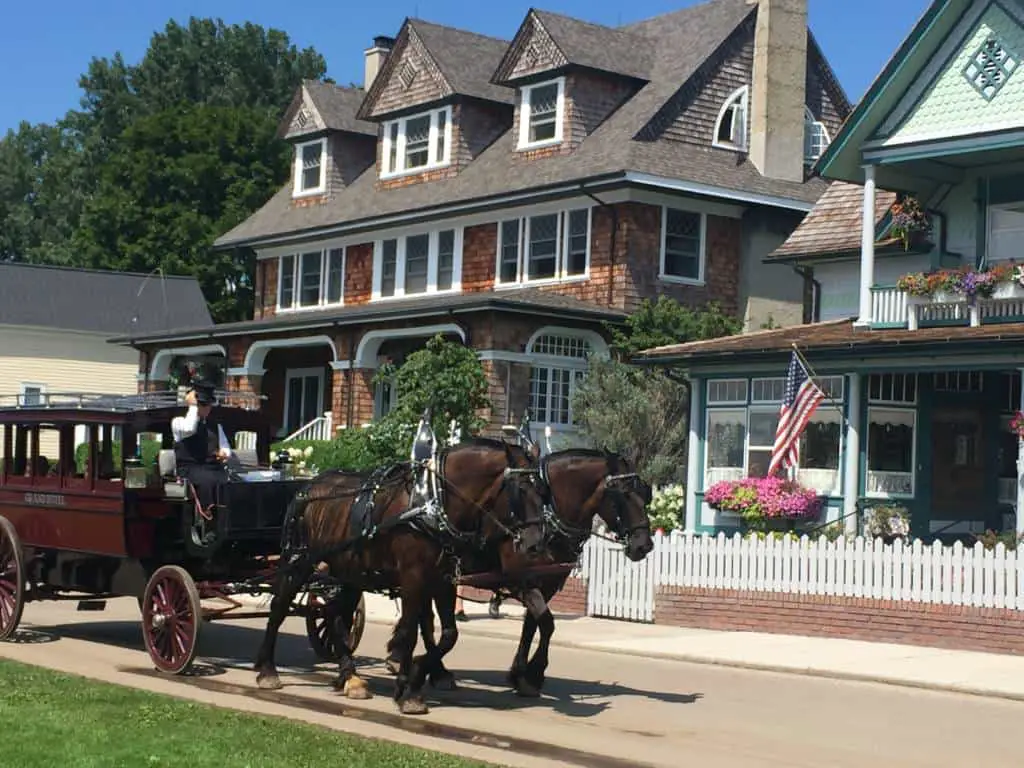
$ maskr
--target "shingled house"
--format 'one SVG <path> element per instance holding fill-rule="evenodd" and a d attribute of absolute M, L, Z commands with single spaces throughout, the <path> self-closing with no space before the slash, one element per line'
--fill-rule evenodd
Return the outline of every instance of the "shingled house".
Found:
<path fill-rule="evenodd" d="M 491 379 L 494 424 L 516 416 L 527 406 L 536 423 L 572 431 L 571 393 L 585 368 L 586 354 L 606 350 L 605 321 L 619 321 L 644 298 L 666 294 L 693 306 L 714 300 L 755 328 L 769 319 L 785 325 L 800 321 L 805 281 L 787 267 L 762 263 L 808 212 L 827 185 L 807 172 L 846 117 L 850 105 L 806 26 L 806 0 L 714 0 L 621 28 L 604 26 L 531 9 L 510 42 L 407 18 L 395 38 L 379 37 L 365 54 L 365 90 L 306 82 L 284 115 L 280 134 L 295 147 L 294 177 L 255 214 L 216 241 L 219 248 L 255 248 L 258 258 L 255 316 L 249 321 L 117 339 L 139 349 L 148 387 L 162 386 L 158 360 L 208 351 L 226 356 L 229 387 L 263 393 L 285 436 L 312 424 L 305 435 L 365 424 L 393 406 L 393 392 L 372 379 L 382 360 L 398 361 L 436 332 L 462 340 L 477 351 Z"/>
<path fill-rule="evenodd" d="M 833 184 L 771 261 L 797 267 L 811 278 L 815 287 L 807 308 L 815 323 L 648 351 L 646 358 L 688 371 L 696 397 L 691 401 L 688 528 L 700 531 L 735 528 L 739 519 L 703 504 L 703 492 L 715 482 L 765 473 L 793 346 L 800 348 L 829 399 L 816 413 L 802 440 L 797 478 L 829 497 L 829 519 L 843 519 L 852 533 L 870 506 L 901 507 L 909 513 L 913 536 L 966 539 L 988 530 L 1024 535 L 1024 439 L 1013 418 L 1024 408 L 1021 383 L 1024 366 L 1024 184 L 1024 75 L 1016 74 L 1024 54 L 1024 11 L 1019 4 L 976 0 L 938 0 L 932 3 L 817 163 L 821 175 Z"/>

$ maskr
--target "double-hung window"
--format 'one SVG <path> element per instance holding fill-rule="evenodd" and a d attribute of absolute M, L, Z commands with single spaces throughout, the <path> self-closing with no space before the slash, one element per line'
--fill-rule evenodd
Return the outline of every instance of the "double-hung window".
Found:
<path fill-rule="evenodd" d="M 718 482 L 765 476 L 769 467 L 785 385 L 785 377 L 769 378 L 710 380 L 706 390 L 706 433 L 704 489 Z M 827 396 L 811 417 L 800 438 L 798 450 L 797 481 L 826 495 L 840 492 L 840 463 L 844 381 L 842 376 L 823 376 L 814 381 Z"/>
<path fill-rule="evenodd" d="M 277 307 L 279 311 L 311 308 L 343 304 L 345 257 L 345 248 L 316 249 L 278 257 L 278 296 Z"/>
<path fill-rule="evenodd" d="M 373 295 L 375 299 L 457 290 L 461 283 L 461 264 L 462 230 L 447 229 L 439 231 L 427 232 L 382 240 L 375 242 Z"/>
<path fill-rule="evenodd" d="M 381 174 L 383 178 L 409 173 L 419 172 L 450 165 L 452 129 L 451 107 L 447 106 L 429 112 L 409 116 L 385 123 Z"/>
<path fill-rule="evenodd" d="M 868 377 L 868 420 L 867 469 L 865 475 L 866 495 L 870 497 L 913 497 L 915 493 L 917 374 L 874 374 Z"/>
<path fill-rule="evenodd" d="M 527 149 L 560 143 L 563 137 L 563 127 L 565 115 L 564 77 L 553 81 L 526 86 L 521 89 L 520 116 L 518 143 L 518 149 Z"/>
<path fill-rule="evenodd" d="M 583 277 L 588 273 L 590 246 L 591 208 L 581 208 L 502 221 L 498 225 L 498 247 L 497 284 L 517 284 L 538 281 Z"/>
<path fill-rule="evenodd" d="M 297 145 L 296 148 L 294 174 L 294 187 L 293 196 L 298 196 L 322 194 L 326 189 L 327 139 L 323 138 L 314 141 Z"/>
<path fill-rule="evenodd" d="M 586 338 L 564 333 L 541 333 L 529 346 L 526 353 L 533 358 L 530 374 L 530 418 L 535 424 L 560 428 L 572 428 L 576 422 L 572 404 L 576 389 L 586 373 L 588 356 L 593 352 L 590 342 Z"/>
<path fill-rule="evenodd" d="M 665 206 L 662 210 L 662 236 L 660 260 L 660 277 L 666 281 L 700 284 L 704 283 L 705 260 L 706 214 Z"/>

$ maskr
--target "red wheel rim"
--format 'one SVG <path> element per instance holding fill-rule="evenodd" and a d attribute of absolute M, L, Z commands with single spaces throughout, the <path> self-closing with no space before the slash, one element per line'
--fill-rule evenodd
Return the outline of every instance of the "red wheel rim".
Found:
<path fill-rule="evenodd" d="M 19 623 L 23 601 L 23 579 L 21 554 L 18 546 L 4 525 L 0 530 L 0 638 L 7 638 L 13 633 Z"/>
<path fill-rule="evenodd" d="M 199 618 L 196 614 L 192 592 L 180 576 L 173 572 L 169 572 L 152 582 L 147 592 L 143 618 L 147 649 L 157 667 L 164 672 L 177 673 L 188 667 L 194 657 Z"/>

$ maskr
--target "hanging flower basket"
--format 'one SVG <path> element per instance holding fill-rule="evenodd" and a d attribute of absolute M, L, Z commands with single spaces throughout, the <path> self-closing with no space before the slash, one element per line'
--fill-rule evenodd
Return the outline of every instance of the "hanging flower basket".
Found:
<path fill-rule="evenodd" d="M 705 491 L 704 500 L 712 509 L 739 514 L 747 527 L 764 530 L 770 526 L 776 530 L 781 523 L 783 530 L 790 529 L 796 521 L 817 519 L 824 505 L 825 498 L 813 490 L 807 489 L 794 482 L 777 477 L 749 478 L 733 481 L 722 481 L 714 484 Z"/>
<path fill-rule="evenodd" d="M 1016 435 L 1020 439 L 1024 439 L 1024 412 L 1017 411 L 1011 420 L 1010 425 L 1010 431 Z"/>
<path fill-rule="evenodd" d="M 902 241 L 905 250 L 909 250 L 911 246 L 920 242 L 927 237 L 931 230 L 931 224 L 929 216 L 920 206 L 919 202 L 913 196 L 907 196 L 892 205 L 890 209 L 891 221 L 890 232 L 892 236 Z"/>

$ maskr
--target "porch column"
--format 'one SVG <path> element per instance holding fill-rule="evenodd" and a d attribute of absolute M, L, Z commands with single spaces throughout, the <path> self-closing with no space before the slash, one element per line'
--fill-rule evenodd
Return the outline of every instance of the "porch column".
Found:
<path fill-rule="evenodd" d="M 699 477 L 700 433 L 699 431 L 704 380 L 690 378 L 689 424 L 688 429 L 687 480 L 685 492 L 684 527 L 684 532 L 690 533 L 694 532 L 699 520 L 699 511 L 696 504 L 696 490 L 700 482 Z"/>
<path fill-rule="evenodd" d="M 859 426 L 861 422 L 861 414 L 862 374 L 854 373 L 846 376 L 848 402 L 845 447 L 845 455 L 843 485 L 843 511 L 846 536 L 855 536 L 857 532 L 856 506 L 858 498 L 860 471 L 859 461 L 860 455 Z"/>
<path fill-rule="evenodd" d="M 872 314 L 872 288 L 874 280 L 875 206 L 876 191 L 875 186 L 875 166 L 867 165 L 863 167 L 864 175 L 862 214 L 862 235 L 860 269 L 860 290 L 859 315 L 856 325 L 865 326 L 871 324 Z"/>
<path fill-rule="evenodd" d="M 1017 487 L 1015 511 L 1015 530 L 1018 537 L 1024 534 L 1024 439 L 1018 439 L 1018 446 L 1017 471 Z M 1021 395 L 1021 399 L 1019 405 L 1020 410 L 1024 411 L 1024 386 L 1022 386 Z M 1019 370 L 1022 382 L 1024 382 L 1024 369 Z"/>

